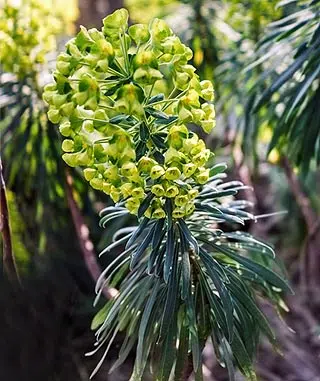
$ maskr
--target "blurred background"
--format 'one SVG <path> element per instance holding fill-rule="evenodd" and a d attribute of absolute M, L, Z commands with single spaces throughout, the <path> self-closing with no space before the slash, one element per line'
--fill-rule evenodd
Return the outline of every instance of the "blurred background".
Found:
<path fill-rule="evenodd" d="M 118 8 L 127 7 L 132 23 L 147 23 L 154 17 L 164 18 L 175 32 L 194 52 L 193 63 L 202 79 L 212 80 L 215 86 L 217 127 L 210 136 L 203 136 L 215 154 L 217 162 L 227 162 L 229 178 L 240 180 L 254 189 L 244 191 L 240 196 L 254 203 L 253 212 L 259 216 L 257 223 L 248 224 L 244 229 L 274 245 L 279 258 L 284 263 L 295 292 L 295 296 L 285 297 L 287 311 L 281 318 L 262 300 L 261 306 L 269 318 L 278 338 L 281 353 L 275 350 L 262 338 L 256 364 L 257 373 L 262 381 L 320 381 L 320 180 L 319 166 L 320 158 L 320 0 L 314 0 L 175 0 L 0 0 L 0 72 L 1 192 L 1 238 L 2 265 L 0 292 L 0 378 L 9 381 L 87 381 L 98 359 L 83 355 L 93 347 L 94 336 L 89 326 L 96 311 L 92 306 L 95 279 L 117 253 L 99 258 L 98 253 L 109 243 L 114 232 L 120 227 L 135 223 L 134 219 L 121 219 L 104 229 L 99 227 L 99 211 L 110 202 L 106 195 L 89 188 L 80 171 L 66 167 L 61 158 L 58 130 L 46 117 L 46 107 L 42 100 L 43 85 L 49 82 L 57 53 L 63 49 L 64 42 L 78 31 L 80 25 L 100 28 L 104 17 Z M 111 351 L 95 381 L 128 381 L 132 364 L 130 360 L 111 375 L 107 371 L 117 356 L 117 347 Z M 209 344 L 204 351 L 204 374 L 207 381 L 227 381 L 227 373 L 214 358 L 212 349 Z M 104 297 L 109 298 L 114 293 L 111 288 Z M 116 340 L 121 345 L 121 334 Z"/>

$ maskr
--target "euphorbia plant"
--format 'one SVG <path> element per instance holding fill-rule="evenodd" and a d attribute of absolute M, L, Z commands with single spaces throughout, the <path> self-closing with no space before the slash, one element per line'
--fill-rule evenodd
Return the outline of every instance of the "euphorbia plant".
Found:
<path fill-rule="evenodd" d="M 50 106 L 48 115 L 52 122 L 60 124 L 60 133 L 67 138 L 63 141 L 64 159 L 69 165 L 85 167 L 84 175 L 94 189 L 100 189 L 109 195 L 117 205 L 103 209 L 101 223 L 104 227 L 112 220 L 127 213 L 137 215 L 138 227 L 120 229 L 114 237 L 114 242 L 100 254 L 105 254 L 116 246 L 125 247 L 122 252 L 104 271 L 97 283 L 97 299 L 108 282 L 119 289 L 119 295 L 106 304 L 93 321 L 97 342 L 97 351 L 104 348 L 104 354 L 94 373 L 98 370 L 118 332 L 125 332 L 125 338 L 119 352 L 119 358 L 112 369 L 124 362 L 132 348 L 136 346 L 136 359 L 131 380 L 142 380 L 147 363 L 156 380 L 182 379 L 188 357 L 192 358 L 193 368 L 197 378 L 201 379 L 201 352 L 208 338 L 212 339 L 217 357 L 228 368 L 230 379 L 234 378 L 234 364 L 250 379 L 255 379 L 252 363 L 260 333 L 264 333 L 274 343 L 274 336 L 256 302 L 254 291 L 278 304 L 281 292 L 288 289 L 288 284 L 270 268 L 274 263 L 274 253 L 271 247 L 246 234 L 233 231 L 234 224 L 241 224 L 255 217 L 245 210 L 249 203 L 232 198 L 243 185 L 236 181 L 223 183 L 225 164 L 212 164 L 212 155 L 200 138 L 186 127 L 189 122 L 200 125 L 208 134 L 214 125 L 213 88 L 209 81 L 200 81 L 189 61 L 193 52 L 177 38 L 163 20 L 155 19 L 149 26 L 140 24 L 128 26 L 128 14 L 124 8 L 104 18 L 102 30 L 81 28 L 77 36 L 66 44 L 66 50 L 58 58 L 53 84 L 47 85 L 44 97 Z M 221 223 L 230 225 L 227 233 L 220 229 Z"/>

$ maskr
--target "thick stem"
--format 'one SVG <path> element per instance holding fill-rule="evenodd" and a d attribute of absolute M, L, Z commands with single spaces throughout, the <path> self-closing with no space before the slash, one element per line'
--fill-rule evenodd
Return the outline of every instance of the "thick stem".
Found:
<path fill-rule="evenodd" d="M 283 156 L 281 163 L 287 177 L 290 188 L 297 203 L 300 208 L 301 212 L 306 224 L 308 234 L 305 241 L 301 260 L 300 281 L 302 288 L 304 288 L 308 295 L 308 299 L 315 305 L 320 305 L 320 299 L 317 290 L 319 286 L 320 274 L 320 259 L 319 255 L 320 237 L 320 219 L 318 219 L 316 213 L 313 209 L 310 200 L 302 187 L 287 158 Z"/>
<path fill-rule="evenodd" d="M 186 362 L 182 380 L 184 381 L 188 381 L 190 377 L 193 372 L 193 365 L 192 354 L 190 354 L 187 356 L 187 360 Z"/>
<path fill-rule="evenodd" d="M 294 172 L 291 166 L 287 157 L 283 157 L 281 163 L 286 175 L 291 190 L 296 200 L 296 201 L 300 208 L 303 216 L 305 220 L 309 234 L 313 232 L 315 225 L 316 227 L 317 220 L 316 215 L 313 210 L 308 197 L 302 188 L 297 176 Z"/>
<path fill-rule="evenodd" d="M 1 208 L 0 215 L 0 230 L 2 234 L 3 246 L 3 266 L 6 273 L 10 281 L 14 282 L 18 281 L 20 284 L 20 281 L 17 269 L 13 252 L 11 234 L 9 218 L 9 213 L 6 195 L 6 188 L 4 179 L 3 174 L 1 156 L 0 158 L 0 204 Z"/>
<path fill-rule="evenodd" d="M 96 282 L 101 274 L 101 270 L 96 258 L 93 244 L 89 237 L 89 230 L 86 224 L 78 206 L 75 200 L 73 195 L 72 182 L 72 178 L 66 169 L 66 192 L 68 205 L 70 210 L 73 222 L 79 242 L 81 251 L 87 268 L 92 278 Z M 111 299 L 116 296 L 118 292 L 115 288 L 111 288 L 105 287 L 103 290 L 103 294 L 107 299 Z"/>

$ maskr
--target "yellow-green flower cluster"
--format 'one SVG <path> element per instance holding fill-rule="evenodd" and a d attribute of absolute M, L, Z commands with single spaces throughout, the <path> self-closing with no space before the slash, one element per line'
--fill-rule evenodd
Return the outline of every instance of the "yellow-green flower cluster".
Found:
<path fill-rule="evenodd" d="M 54 0 L 0 0 L 0 62 L 2 70 L 16 74 L 20 79 L 37 71 L 35 66 L 46 62 L 46 55 L 56 47 L 56 35 L 60 33 L 64 30 L 64 23 L 65 19 L 59 13 L 59 16 L 55 13 Z"/>
<path fill-rule="evenodd" d="M 167 138 L 168 148 L 164 154 L 165 159 L 162 165 L 150 158 L 145 156 L 139 160 L 138 166 L 141 176 L 151 180 L 150 185 L 151 191 L 154 196 L 150 206 L 146 211 L 145 215 L 150 218 L 163 218 L 165 214 L 164 206 L 167 198 L 172 199 L 173 203 L 173 209 L 172 214 L 173 218 L 181 218 L 190 214 L 194 211 L 194 200 L 198 194 L 197 185 L 201 185 L 206 183 L 209 177 L 209 169 L 204 167 L 211 155 L 210 149 L 206 149 L 204 141 L 198 138 L 196 134 L 190 133 L 185 125 L 174 125 L 169 129 Z M 137 212 L 134 208 L 140 207 L 138 202 L 135 206 L 132 201 L 125 206 L 133 213 Z"/>
<path fill-rule="evenodd" d="M 83 166 L 85 177 L 93 188 L 101 190 L 110 195 L 114 202 L 123 201 L 130 212 L 136 215 L 145 198 L 150 199 L 150 205 L 143 213 L 150 218 L 163 218 L 166 214 L 164 209 L 168 198 L 172 201 L 173 218 L 180 218 L 192 213 L 198 188 L 208 180 L 209 170 L 205 167 L 211 153 L 196 134 L 189 132 L 185 124 L 192 121 L 209 133 L 214 125 L 213 89 L 210 81 L 200 81 L 193 66 L 187 63 L 192 57 L 192 51 L 178 39 L 164 21 L 156 19 L 149 25 L 137 24 L 129 27 L 127 10 L 121 9 L 104 18 L 102 30 L 81 28 L 77 36 L 66 43 L 66 51 L 58 56 L 53 82 L 45 87 L 44 99 L 50 106 L 48 113 L 49 120 L 60 125 L 60 132 L 66 138 L 62 145 L 64 152 L 63 159 L 71 166 Z M 169 95 L 159 94 L 155 89 L 164 81 L 172 87 Z"/>

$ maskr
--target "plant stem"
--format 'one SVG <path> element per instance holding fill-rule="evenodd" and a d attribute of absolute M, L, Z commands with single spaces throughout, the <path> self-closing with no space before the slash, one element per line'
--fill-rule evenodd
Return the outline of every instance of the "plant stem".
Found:
<path fill-rule="evenodd" d="M 182 380 L 184 381 L 188 381 L 193 371 L 193 365 L 192 354 L 189 354 L 186 362 L 184 371 Z"/>
<path fill-rule="evenodd" d="M 302 214 L 304 218 L 309 232 L 313 231 L 313 229 L 316 223 L 316 216 L 313 210 L 308 197 L 302 188 L 298 178 L 294 172 L 287 157 L 282 157 L 281 163 L 286 175 L 291 190 L 301 210 Z"/>
<path fill-rule="evenodd" d="M 79 242 L 83 257 L 87 268 L 93 280 L 96 282 L 101 274 L 101 270 L 96 258 L 93 244 L 89 237 L 89 230 L 86 224 L 78 206 L 75 200 L 73 195 L 72 182 L 72 178 L 67 169 L 66 170 L 66 190 L 67 200 L 76 232 Z M 111 288 L 105 287 L 103 291 L 104 296 L 109 300 L 116 296 L 118 292 L 115 288 Z"/>
<path fill-rule="evenodd" d="M 6 187 L 3 175 L 3 171 L 1 157 L 0 158 L 0 204 L 1 208 L 0 215 L 0 230 L 2 234 L 3 246 L 3 267 L 10 281 L 20 283 L 20 281 L 15 261 L 12 245 L 11 232 L 10 228 L 9 215 L 8 205 L 6 195 Z"/>
<path fill-rule="evenodd" d="M 302 187 L 298 178 L 294 172 L 287 157 L 282 157 L 281 164 L 285 172 L 290 188 L 297 203 L 300 209 L 305 222 L 308 233 L 303 246 L 302 252 L 300 272 L 300 285 L 308 294 L 309 301 L 312 300 L 314 305 L 320 305 L 320 300 L 317 291 L 319 287 L 320 273 L 320 260 L 319 256 L 320 236 L 320 221 L 312 207 L 310 200 Z"/>

